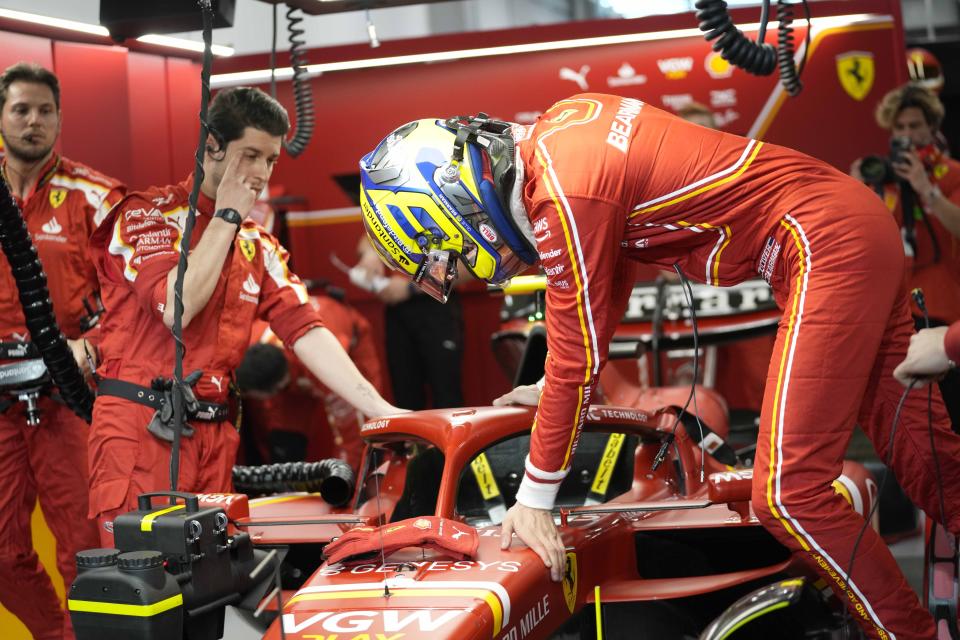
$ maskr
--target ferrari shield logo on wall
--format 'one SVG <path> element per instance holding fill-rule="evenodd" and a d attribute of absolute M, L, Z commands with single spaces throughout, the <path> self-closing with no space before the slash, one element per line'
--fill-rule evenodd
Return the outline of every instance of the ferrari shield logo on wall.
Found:
<path fill-rule="evenodd" d="M 562 584 L 563 592 L 566 604 L 571 614 L 573 613 L 576 605 L 578 585 L 578 570 L 576 553 L 568 551 L 566 554 L 567 564 L 566 571 L 563 577 Z"/>
<path fill-rule="evenodd" d="M 852 98 L 858 101 L 863 100 L 869 93 L 873 85 L 875 74 L 874 57 L 871 52 L 857 51 L 850 51 L 836 57 L 836 65 L 838 77 L 841 85 Z"/>
<path fill-rule="evenodd" d="M 245 239 L 241 239 L 239 242 L 240 249 L 245 258 L 250 262 L 252 262 L 256 254 L 256 248 L 255 243 L 251 240 Z"/>
<path fill-rule="evenodd" d="M 64 189 L 52 189 L 49 194 L 49 200 L 50 204 L 53 208 L 57 208 L 63 204 L 67 195 L 67 191 Z"/>

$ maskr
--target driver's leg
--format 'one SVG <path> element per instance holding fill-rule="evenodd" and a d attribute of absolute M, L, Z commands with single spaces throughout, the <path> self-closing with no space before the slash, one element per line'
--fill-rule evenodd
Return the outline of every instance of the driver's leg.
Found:
<path fill-rule="evenodd" d="M 786 216 L 781 234 L 785 306 L 764 399 L 754 474 L 753 508 L 761 522 L 779 540 L 825 579 L 870 638 L 906 640 L 928 640 L 935 635 L 931 616 L 922 607 L 883 541 L 831 486 L 840 473 L 843 457 L 897 297 L 901 294 L 902 262 L 894 258 L 901 254 L 898 236 L 871 216 L 856 217 L 848 211 L 845 225 L 827 224 L 813 216 L 805 220 Z M 851 577 L 847 578 L 854 549 L 857 554 Z"/>

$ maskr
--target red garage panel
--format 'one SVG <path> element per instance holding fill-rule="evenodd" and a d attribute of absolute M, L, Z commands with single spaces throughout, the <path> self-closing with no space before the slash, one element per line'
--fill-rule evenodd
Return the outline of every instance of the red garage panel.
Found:
<path fill-rule="evenodd" d="M 167 88 L 169 115 L 169 133 L 171 144 L 172 181 L 180 181 L 193 170 L 199 125 L 198 117 L 200 102 L 200 65 L 187 60 L 168 58 L 166 66 L 167 76 Z"/>
<path fill-rule="evenodd" d="M 8 32 L 0 32 L 0 41 L 3 45 L 0 49 L 0 69 L 4 69 L 9 66 L 21 61 L 32 62 L 49 69 L 53 67 L 53 59 L 51 41 L 47 38 Z"/>
<path fill-rule="evenodd" d="M 125 48 L 62 42 L 54 42 L 54 65 L 61 84 L 63 119 L 64 124 L 61 136 L 61 145 L 64 155 L 90 165 L 98 170 L 127 182 L 133 179 L 130 145 L 130 122 L 127 97 L 127 52 Z"/>
<path fill-rule="evenodd" d="M 127 59 L 128 95 L 131 134 L 130 147 L 133 159 L 132 176 L 128 185 L 131 189 L 143 189 L 151 185 L 168 184 L 176 178 L 173 174 L 171 160 L 170 133 L 165 124 L 169 122 L 169 107 L 167 97 L 167 79 L 165 58 L 154 55 L 130 52 Z"/>

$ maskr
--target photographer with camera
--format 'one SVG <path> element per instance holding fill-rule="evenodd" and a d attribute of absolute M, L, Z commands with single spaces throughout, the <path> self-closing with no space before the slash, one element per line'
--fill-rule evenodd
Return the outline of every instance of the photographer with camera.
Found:
<path fill-rule="evenodd" d="M 945 115 L 943 104 L 932 92 L 922 86 L 908 84 L 888 92 L 877 106 L 876 119 L 880 126 L 892 132 L 889 157 L 867 156 L 854 162 L 850 174 L 872 187 L 884 200 L 898 222 L 909 262 L 907 271 L 910 289 L 922 289 L 925 297 L 925 308 L 920 308 L 915 301 L 913 310 L 919 328 L 925 326 L 927 314 L 932 327 L 960 321 L 960 162 L 946 156 L 936 142 L 936 136 Z M 952 371 L 940 384 L 955 430 L 960 424 L 960 376 Z"/>

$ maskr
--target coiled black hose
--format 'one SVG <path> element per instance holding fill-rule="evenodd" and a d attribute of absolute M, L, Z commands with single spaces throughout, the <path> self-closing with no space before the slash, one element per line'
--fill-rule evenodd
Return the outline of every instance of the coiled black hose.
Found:
<path fill-rule="evenodd" d="M 778 0 L 777 13 L 779 22 L 778 29 L 778 38 L 777 59 L 781 83 L 788 95 L 795 96 L 799 94 L 802 89 L 802 85 L 797 68 L 794 61 L 794 43 L 792 23 L 794 18 L 792 8 L 787 0 Z M 810 28 L 808 19 L 807 31 L 809 35 Z"/>
<path fill-rule="evenodd" d="M 0 245 L 11 267 L 31 340 L 37 348 L 64 403 L 77 415 L 89 423 L 91 419 L 94 397 L 57 323 L 50 298 L 45 274 L 21 213 L 5 181 L 0 178 Z"/>
<path fill-rule="evenodd" d="M 775 70 L 777 62 L 777 52 L 771 45 L 760 42 L 754 42 L 745 36 L 742 31 L 735 26 L 727 11 L 727 3 L 723 0 L 698 0 L 695 4 L 697 20 L 706 40 L 713 43 L 711 48 L 732 64 L 754 75 L 769 75 Z"/>
<path fill-rule="evenodd" d="M 290 62 L 294 73 L 292 78 L 296 118 L 295 129 L 290 138 L 283 141 L 283 145 L 290 157 L 297 157 L 304 151 L 312 136 L 315 120 L 312 90 L 309 79 L 305 77 L 307 73 L 306 67 L 307 63 L 303 49 L 307 45 L 303 38 L 304 30 L 299 26 L 303 19 L 302 12 L 294 7 L 288 7 L 286 14 L 287 20 L 288 39 L 290 46 Z"/>
<path fill-rule="evenodd" d="M 252 496 L 294 491 L 319 492 L 325 501 L 334 506 L 344 506 L 353 495 L 355 476 L 351 466 L 340 459 L 330 458 L 314 462 L 292 462 L 253 466 L 234 466 L 232 474 L 235 490 Z"/>

